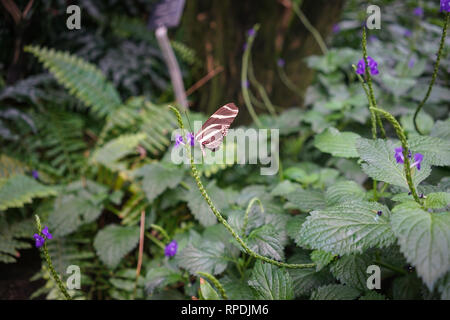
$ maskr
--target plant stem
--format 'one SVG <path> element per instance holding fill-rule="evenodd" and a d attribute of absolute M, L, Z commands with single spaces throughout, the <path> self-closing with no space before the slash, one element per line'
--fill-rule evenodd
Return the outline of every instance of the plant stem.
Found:
<path fill-rule="evenodd" d="M 218 290 L 220 294 L 224 300 L 228 300 L 228 297 L 225 290 L 217 278 L 210 274 L 205 272 L 197 272 L 197 274 L 206 278 L 211 281 Z"/>
<path fill-rule="evenodd" d="M 415 129 L 419 134 L 423 134 L 418 127 L 417 121 L 417 117 L 420 111 L 426 102 L 430 95 L 436 79 L 440 62 L 441 57 L 443 52 L 444 44 L 445 46 L 445 41 L 449 19 L 450 14 L 448 11 L 445 15 L 445 19 L 444 26 L 443 26 L 439 49 L 437 54 L 437 58 L 436 62 L 434 66 L 434 69 L 431 81 L 425 96 L 421 102 L 419 104 L 414 114 L 413 121 Z"/>
<path fill-rule="evenodd" d="M 404 131 L 404 130 L 395 118 L 388 112 L 384 110 L 372 107 L 371 109 L 378 113 L 382 114 L 393 126 L 400 141 L 401 141 L 404 159 L 404 170 L 407 182 L 411 193 L 412 193 L 413 197 L 418 204 L 422 205 L 418 196 L 414 185 L 412 181 L 411 171 L 410 166 L 408 155 L 408 149 L 409 151 L 408 145 Z"/>
<path fill-rule="evenodd" d="M 264 213 L 264 208 L 259 198 L 255 197 L 251 199 L 246 210 L 244 218 L 244 222 L 242 230 L 243 237 L 245 237 L 247 227 L 248 223 L 249 214 L 250 210 L 255 202 L 258 201 L 262 213 Z"/>
<path fill-rule="evenodd" d="M 259 254 L 250 249 L 242 239 L 236 232 L 228 223 L 215 206 L 209 196 L 201 181 L 199 173 L 194 163 L 194 159 L 191 152 L 189 145 L 186 144 L 185 147 L 188 148 L 188 153 L 190 157 L 191 169 L 192 174 L 197 184 L 197 186 L 202 196 L 205 200 L 220 223 L 225 227 L 248 254 L 256 259 L 275 265 L 279 267 L 283 267 L 296 269 L 305 268 L 312 268 L 316 265 L 314 263 L 304 264 L 290 264 L 274 260 Z M 177 117 L 180 129 L 183 129 L 184 127 L 179 111 L 174 107 L 169 107 L 174 111 Z"/>

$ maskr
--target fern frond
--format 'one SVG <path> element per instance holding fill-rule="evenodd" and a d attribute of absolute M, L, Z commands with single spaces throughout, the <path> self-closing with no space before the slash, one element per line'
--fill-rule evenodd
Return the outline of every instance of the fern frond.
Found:
<path fill-rule="evenodd" d="M 13 175 L 18 174 L 24 174 L 24 173 L 28 168 L 24 163 L 14 158 L 8 156 L 4 154 L 0 154 L 0 178 L 7 178 Z"/>
<path fill-rule="evenodd" d="M 86 107 L 91 107 L 93 112 L 103 117 L 118 108 L 122 102 L 120 96 L 116 90 L 97 67 L 77 57 L 66 52 L 62 52 L 36 46 L 27 46 L 24 50 L 31 53 L 36 56 L 64 87 L 68 89 L 70 93 L 85 103 Z"/>
<path fill-rule="evenodd" d="M 34 226 L 32 219 L 25 220 L 11 224 L 6 221 L 3 216 L 0 216 L 0 262 L 7 263 L 14 263 L 20 255 L 18 251 L 20 249 L 25 249 L 31 247 L 30 242 L 22 240 L 21 238 L 26 238 L 30 239 L 33 232 Z"/>
<path fill-rule="evenodd" d="M 23 207 L 27 203 L 31 203 L 33 198 L 41 198 L 49 196 L 53 196 L 57 194 L 57 192 L 54 188 L 44 185 L 29 177 L 22 175 L 15 175 L 7 179 L 0 179 L 0 210 L 4 210 L 15 207 Z"/>

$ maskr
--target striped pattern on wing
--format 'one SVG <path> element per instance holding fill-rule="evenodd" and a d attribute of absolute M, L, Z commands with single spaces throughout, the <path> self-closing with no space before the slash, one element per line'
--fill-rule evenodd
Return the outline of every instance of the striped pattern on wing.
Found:
<path fill-rule="evenodd" d="M 211 149 L 212 151 L 216 151 L 220 146 L 224 137 L 226 135 L 231 124 L 234 120 L 237 115 L 239 110 L 234 103 L 228 103 L 220 108 L 204 123 L 199 131 L 195 136 L 196 141 L 198 141 L 203 151 L 204 147 Z"/>

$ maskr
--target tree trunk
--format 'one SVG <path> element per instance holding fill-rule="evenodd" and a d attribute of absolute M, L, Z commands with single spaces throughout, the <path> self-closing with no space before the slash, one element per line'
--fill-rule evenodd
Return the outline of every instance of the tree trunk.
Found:
<path fill-rule="evenodd" d="M 243 50 L 247 37 L 246 33 L 255 23 L 260 23 L 260 29 L 254 43 L 252 53 L 253 66 L 256 77 L 264 86 L 273 104 L 286 108 L 294 105 L 301 106 L 303 100 L 282 83 L 277 72 L 277 57 L 283 57 L 286 62 L 285 69 L 288 76 L 298 88 L 300 92 L 304 92 L 312 80 L 314 73 L 307 68 L 303 60 L 307 56 L 321 54 L 321 50 L 313 36 L 304 26 L 293 10 L 289 0 L 268 1 L 254 0 L 247 1 L 225 0 L 202 0 L 198 1 L 187 1 L 182 20 L 182 26 L 179 30 L 184 33 L 182 37 L 186 44 L 195 50 L 200 60 L 204 62 L 204 67 L 193 71 L 194 81 L 198 80 L 217 66 L 221 66 L 225 69 L 197 91 L 195 99 L 198 103 L 191 108 L 210 114 L 227 102 L 235 102 L 240 108 L 240 122 L 248 122 L 250 119 L 242 97 L 240 79 Z M 301 9 L 312 24 L 324 38 L 331 32 L 332 25 L 337 22 L 345 0 L 304 0 Z M 255 96 L 259 97 L 256 90 L 253 90 Z"/>

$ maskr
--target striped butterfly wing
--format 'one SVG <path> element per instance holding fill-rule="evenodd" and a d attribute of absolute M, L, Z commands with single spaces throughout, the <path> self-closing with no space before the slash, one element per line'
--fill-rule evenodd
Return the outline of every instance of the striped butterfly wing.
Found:
<path fill-rule="evenodd" d="M 200 145 L 203 155 L 205 155 L 204 148 L 210 149 L 214 152 L 219 148 L 222 142 L 228 131 L 228 129 L 236 117 L 239 111 L 237 107 L 234 103 L 228 103 L 217 110 L 202 126 L 202 127 L 195 136 L 196 141 L 198 141 Z"/>

